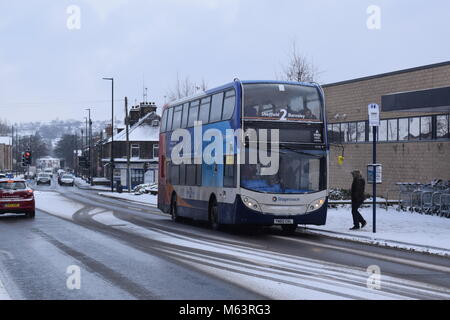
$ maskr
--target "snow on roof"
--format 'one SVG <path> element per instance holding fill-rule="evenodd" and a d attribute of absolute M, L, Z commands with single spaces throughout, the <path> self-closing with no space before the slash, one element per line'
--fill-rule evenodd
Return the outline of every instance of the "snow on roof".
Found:
<path fill-rule="evenodd" d="M 146 119 L 155 114 L 153 112 L 148 114 L 141 119 L 133 126 L 129 130 L 129 141 L 159 141 L 159 136 L 160 130 L 159 126 L 153 126 L 150 124 L 144 123 Z M 126 141 L 126 130 L 124 130 L 119 133 L 114 135 L 114 141 Z M 111 142 L 111 138 L 109 138 L 106 143 Z"/>
<path fill-rule="evenodd" d="M 0 136 L 0 144 L 11 145 L 12 145 L 12 141 L 11 137 L 5 136 Z"/>

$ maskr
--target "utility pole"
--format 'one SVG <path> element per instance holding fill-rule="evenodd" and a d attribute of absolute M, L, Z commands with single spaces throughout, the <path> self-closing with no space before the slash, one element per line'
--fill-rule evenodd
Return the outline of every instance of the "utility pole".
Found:
<path fill-rule="evenodd" d="M 112 92 L 111 119 L 111 148 L 110 146 L 111 155 L 110 166 L 111 172 L 110 177 L 111 175 L 111 192 L 114 192 L 114 170 L 115 166 L 114 159 L 114 78 L 103 78 L 103 80 L 106 80 L 111 81 L 112 85 Z"/>
<path fill-rule="evenodd" d="M 127 177 L 128 193 L 131 193 L 131 183 L 130 164 L 130 154 L 129 135 L 129 124 L 128 105 L 128 100 L 126 96 L 125 98 L 125 116 L 126 132 L 126 136 L 127 164 Z"/>
<path fill-rule="evenodd" d="M 93 176 L 92 169 L 92 150 L 91 152 L 92 146 L 92 131 L 91 110 L 90 108 L 87 108 L 88 114 L 89 128 L 87 129 L 89 133 L 88 134 L 88 141 L 89 139 L 88 148 L 88 165 L 89 163 L 88 173 L 90 184 L 93 185 L 93 181 L 92 180 Z"/>
<path fill-rule="evenodd" d="M 81 141 L 80 148 L 82 152 L 81 151 L 81 156 L 83 156 L 84 144 L 84 132 L 82 128 L 81 130 Z M 83 177 L 83 170 L 80 165 L 79 168 L 79 172 L 81 176 L 82 179 Z"/>
<path fill-rule="evenodd" d="M 11 166 L 10 164 L 11 172 L 13 175 L 14 166 L 13 162 L 14 156 L 14 152 L 15 148 L 14 143 L 14 126 L 11 126 L 11 143 L 10 156 Z"/>

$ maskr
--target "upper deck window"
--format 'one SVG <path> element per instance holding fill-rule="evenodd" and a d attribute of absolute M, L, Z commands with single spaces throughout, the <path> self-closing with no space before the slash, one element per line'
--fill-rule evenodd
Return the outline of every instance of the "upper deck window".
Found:
<path fill-rule="evenodd" d="M 318 88 L 297 85 L 277 84 L 246 84 L 244 87 L 244 112 L 243 117 L 250 120 L 267 120 L 298 121 L 307 120 L 314 121 L 321 121 L 322 117 L 321 106 L 322 106 Z"/>

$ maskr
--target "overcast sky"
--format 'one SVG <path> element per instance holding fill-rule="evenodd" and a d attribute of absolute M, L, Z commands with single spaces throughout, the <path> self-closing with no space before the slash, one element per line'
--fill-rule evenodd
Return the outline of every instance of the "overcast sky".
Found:
<path fill-rule="evenodd" d="M 115 77 L 116 112 L 119 118 L 123 118 L 123 97 L 128 96 L 130 102 L 142 99 L 144 77 L 150 100 L 162 104 L 167 91 L 174 86 L 178 72 L 181 78 L 188 76 L 195 81 L 205 80 L 210 88 L 230 82 L 236 77 L 243 79 L 273 79 L 286 57 L 292 42 L 296 42 L 299 50 L 313 61 L 320 71 L 320 83 L 327 83 L 450 60 L 450 18 L 450 1 L 446 0 L 339 0 L 149 0 L 0 0 L 0 117 L 10 123 L 39 120 L 66 119 L 82 119 L 86 114 L 85 108 L 91 107 L 93 119 L 110 119 L 110 82 L 102 81 L 102 77 Z M 370 16 L 366 11 L 373 4 L 381 9 L 381 29 L 368 29 L 367 22 Z M 80 29 L 77 29 L 76 11 L 67 10 L 73 4 L 80 9 Z"/>

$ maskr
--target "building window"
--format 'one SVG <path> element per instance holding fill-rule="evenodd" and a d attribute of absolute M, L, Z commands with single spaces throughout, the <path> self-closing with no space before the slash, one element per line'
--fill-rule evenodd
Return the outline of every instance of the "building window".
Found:
<path fill-rule="evenodd" d="M 349 123 L 348 132 L 348 137 L 349 135 L 348 141 L 351 142 L 357 142 L 357 123 L 353 122 L 351 123 Z"/>
<path fill-rule="evenodd" d="M 421 117 L 420 132 L 420 139 L 423 140 L 431 140 L 432 138 L 432 117 L 430 116 L 428 117 Z"/>
<path fill-rule="evenodd" d="M 139 158 L 140 156 L 140 148 L 139 144 L 132 144 L 131 147 L 131 157 L 134 158 Z"/>
<path fill-rule="evenodd" d="M 366 122 L 358 122 L 357 125 L 357 134 L 356 139 L 357 137 L 357 142 L 365 142 L 366 140 Z"/>
<path fill-rule="evenodd" d="M 409 122 L 407 118 L 401 118 L 403 119 L 399 119 L 398 129 L 399 133 L 399 140 L 402 141 L 407 141 L 408 139 L 408 133 L 409 129 L 408 128 Z"/>
<path fill-rule="evenodd" d="M 154 144 L 153 147 L 153 158 L 158 158 L 159 156 L 159 144 Z"/>
<path fill-rule="evenodd" d="M 333 141 L 337 143 L 341 143 L 341 141 L 340 124 L 333 124 L 332 127 L 332 137 Z"/>
<path fill-rule="evenodd" d="M 392 120 L 388 120 L 388 141 L 397 141 L 398 139 L 398 120 L 396 119 L 390 119 Z"/>
<path fill-rule="evenodd" d="M 414 117 L 416 118 L 409 118 L 409 140 L 419 140 L 420 138 L 420 118 L 418 117 Z"/>
<path fill-rule="evenodd" d="M 450 138 L 449 127 L 449 115 L 440 115 L 442 116 L 437 116 L 436 125 L 436 137 L 441 139 L 444 138 Z"/>
<path fill-rule="evenodd" d="M 349 142 L 349 124 L 347 123 L 342 123 L 341 126 L 341 141 L 345 142 Z"/>

